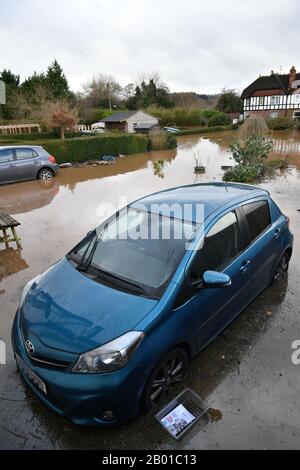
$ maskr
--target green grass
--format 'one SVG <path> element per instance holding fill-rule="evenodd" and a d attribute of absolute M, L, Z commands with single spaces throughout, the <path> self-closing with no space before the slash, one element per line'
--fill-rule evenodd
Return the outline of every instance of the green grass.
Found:
<path fill-rule="evenodd" d="M 234 125 L 229 125 L 231 126 L 223 126 L 203 127 L 197 127 L 187 128 L 183 129 L 179 135 L 185 135 L 204 134 L 216 132 L 221 132 L 231 130 L 236 130 L 238 126 Z"/>

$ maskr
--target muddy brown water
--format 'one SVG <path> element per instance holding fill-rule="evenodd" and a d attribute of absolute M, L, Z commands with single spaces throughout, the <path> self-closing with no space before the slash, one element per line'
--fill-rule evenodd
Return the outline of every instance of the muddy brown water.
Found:
<path fill-rule="evenodd" d="M 63 169 L 50 186 L 45 187 L 34 181 L 0 187 L 0 208 L 11 214 L 21 222 L 18 232 L 22 240 L 22 249 L 18 250 L 11 244 L 9 250 L 0 245 L 0 337 L 7 343 L 7 365 L 0 365 L 0 449 L 103 449 L 242 448 L 297 448 L 300 444 L 300 367 L 292 364 L 292 343 L 300 338 L 300 291 L 299 287 L 300 223 L 300 133 L 277 132 L 273 135 L 275 151 L 271 158 L 281 158 L 289 155 L 290 168 L 261 183 L 291 220 L 291 228 L 295 235 L 295 249 L 288 279 L 266 290 L 204 351 L 192 362 L 186 381 L 170 396 L 170 400 L 186 386 L 190 387 L 205 400 L 218 418 L 200 424 L 180 443 L 174 443 L 157 424 L 153 414 L 142 416 L 117 429 L 80 429 L 60 419 L 49 411 L 25 388 L 16 371 L 10 340 L 10 331 L 22 288 L 26 282 L 55 262 L 74 246 L 84 235 L 118 207 L 152 192 L 179 185 L 221 180 L 224 173 L 220 167 L 232 165 L 228 145 L 233 137 L 232 133 L 180 137 L 178 150 L 132 155 L 111 166 Z M 195 157 L 207 168 L 204 174 L 194 175 Z"/>

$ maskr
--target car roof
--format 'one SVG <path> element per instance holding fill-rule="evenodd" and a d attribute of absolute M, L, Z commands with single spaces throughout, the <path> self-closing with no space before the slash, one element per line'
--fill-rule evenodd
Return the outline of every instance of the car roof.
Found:
<path fill-rule="evenodd" d="M 145 207 L 148 212 L 160 214 L 164 216 L 170 216 L 170 207 L 177 207 L 181 209 L 182 214 L 186 205 L 191 205 L 191 210 L 187 209 L 184 213 L 184 220 L 196 223 L 203 223 L 203 211 L 197 209 L 198 205 L 204 206 L 204 219 L 223 208 L 229 207 L 234 204 L 242 200 L 269 194 L 267 191 L 255 186 L 236 183 L 208 183 L 177 187 L 150 195 L 139 200 L 129 206 L 133 208 Z"/>
<path fill-rule="evenodd" d="M 4 146 L 0 146 L 0 150 L 10 149 L 27 148 L 31 149 L 34 148 L 41 148 L 41 146 L 37 145 L 8 145 Z"/>

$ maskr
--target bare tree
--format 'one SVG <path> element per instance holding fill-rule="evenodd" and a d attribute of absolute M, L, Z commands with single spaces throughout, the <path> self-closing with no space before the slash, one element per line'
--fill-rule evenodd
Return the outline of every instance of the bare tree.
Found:
<path fill-rule="evenodd" d="M 120 95 L 122 88 L 115 78 L 109 75 L 100 74 L 84 85 L 84 95 L 89 102 L 90 106 L 94 106 L 95 107 L 103 105 L 103 103 L 108 102 L 112 103 L 120 100 Z"/>
<path fill-rule="evenodd" d="M 78 120 L 78 114 L 77 109 L 71 106 L 68 101 L 62 100 L 51 102 L 45 101 L 40 109 L 40 114 L 39 118 L 42 125 L 48 129 L 53 129 L 57 130 L 60 134 L 61 139 L 65 139 L 65 132 L 67 129 L 72 130 L 76 127 Z"/>

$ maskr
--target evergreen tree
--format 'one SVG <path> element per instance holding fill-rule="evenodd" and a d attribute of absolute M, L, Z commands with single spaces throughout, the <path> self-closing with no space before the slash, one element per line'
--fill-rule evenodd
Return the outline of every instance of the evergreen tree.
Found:
<path fill-rule="evenodd" d="M 233 90 L 226 90 L 224 89 L 221 94 L 217 105 L 217 109 L 222 112 L 224 112 L 228 114 L 233 113 L 237 113 L 242 112 L 243 108 L 242 100 L 241 100 L 239 95 Z"/>
<path fill-rule="evenodd" d="M 70 98 L 71 94 L 68 82 L 63 70 L 57 61 L 58 60 L 54 60 L 52 64 L 48 67 L 46 75 L 46 83 L 49 90 L 55 99 L 59 98 L 63 99 Z"/>

